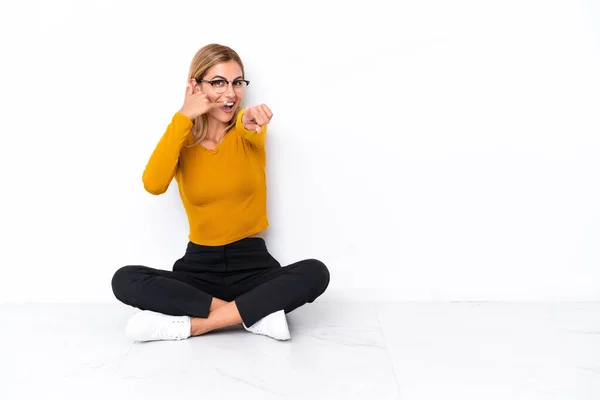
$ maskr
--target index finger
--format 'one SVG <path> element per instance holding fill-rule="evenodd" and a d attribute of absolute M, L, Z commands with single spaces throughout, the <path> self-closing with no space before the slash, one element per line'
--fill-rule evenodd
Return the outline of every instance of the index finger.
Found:
<path fill-rule="evenodd" d="M 225 101 L 223 100 L 219 101 L 209 103 L 211 108 L 223 107 L 222 106 L 224 105 Z"/>

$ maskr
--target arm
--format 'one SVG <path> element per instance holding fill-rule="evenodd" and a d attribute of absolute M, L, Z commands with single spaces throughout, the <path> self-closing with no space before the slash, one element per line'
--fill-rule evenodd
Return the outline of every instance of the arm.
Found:
<path fill-rule="evenodd" d="M 183 145 L 186 141 L 193 123 L 188 117 L 178 111 L 174 115 L 171 122 L 153 152 L 147 164 L 142 177 L 144 188 L 150 193 L 157 195 L 164 193 L 167 189 L 174 176 L 178 166 L 180 152 Z"/>
<path fill-rule="evenodd" d="M 260 148 L 264 147 L 267 129 L 267 125 L 263 125 L 261 128 L 261 132 L 257 132 L 256 130 L 250 130 L 245 127 L 242 121 L 242 116 L 246 113 L 246 109 L 239 111 L 235 127 L 236 132 L 257 147 Z"/>

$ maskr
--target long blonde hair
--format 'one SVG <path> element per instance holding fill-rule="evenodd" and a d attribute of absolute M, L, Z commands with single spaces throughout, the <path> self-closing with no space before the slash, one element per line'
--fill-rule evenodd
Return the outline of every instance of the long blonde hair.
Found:
<path fill-rule="evenodd" d="M 188 82 L 193 78 L 198 78 L 203 79 L 208 70 L 215 65 L 223 62 L 234 61 L 240 65 L 242 72 L 242 76 L 244 76 L 244 66 L 237 52 L 229 47 L 218 44 L 210 44 L 203 47 L 197 51 L 193 58 L 189 69 L 188 78 Z M 193 135 L 194 141 L 192 145 L 185 147 L 191 147 L 197 144 L 206 138 L 208 127 L 208 116 L 206 113 L 193 120 L 193 125 L 191 131 Z M 225 129 L 223 133 L 224 134 L 234 127 L 236 122 L 237 117 L 242 106 L 239 103 L 229 124 Z"/>

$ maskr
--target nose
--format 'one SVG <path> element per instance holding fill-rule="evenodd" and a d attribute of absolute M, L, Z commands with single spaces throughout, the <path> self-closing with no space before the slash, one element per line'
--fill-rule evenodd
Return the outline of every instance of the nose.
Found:
<path fill-rule="evenodd" d="M 226 90 L 224 94 L 228 97 L 230 97 L 235 96 L 235 92 L 233 88 L 233 84 L 231 81 L 227 86 Z"/>

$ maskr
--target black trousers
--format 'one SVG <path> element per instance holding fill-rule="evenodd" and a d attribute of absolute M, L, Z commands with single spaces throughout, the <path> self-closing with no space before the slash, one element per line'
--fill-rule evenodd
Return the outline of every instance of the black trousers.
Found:
<path fill-rule="evenodd" d="M 308 259 L 283 267 L 268 252 L 265 241 L 261 238 L 247 238 L 222 246 L 204 246 L 189 242 L 184 256 L 175 262 L 171 271 L 155 269 L 139 265 L 130 265 L 122 267 L 116 271 L 112 279 L 112 290 L 117 299 L 126 304 L 144 310 L 150 310 L 170 315 L 207 318 L 213 296 L 229 302 L 235 300 L 244 324 L 250 326 L 260 319 L 269 314 L 283 309 L 287 314 L 305 303 L 311 303 L 324 292 L 328 285 L 330 278 L 328 268 L 321 262 L 314 259 Z"/>

